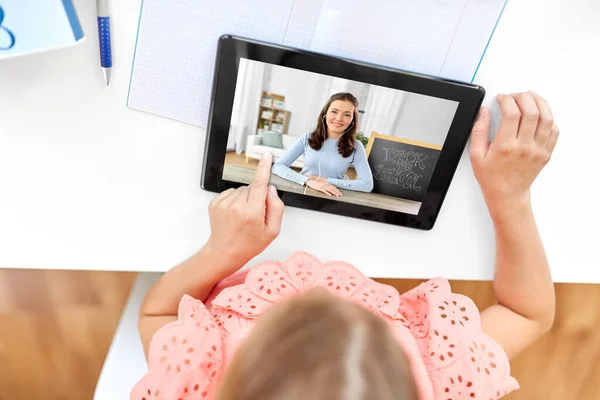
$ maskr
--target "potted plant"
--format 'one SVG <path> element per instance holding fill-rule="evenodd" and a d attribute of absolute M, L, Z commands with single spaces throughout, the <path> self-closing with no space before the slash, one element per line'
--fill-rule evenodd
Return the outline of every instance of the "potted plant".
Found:
<path fill-rule="evenodd" d="M 357 132 L 356 137 L 356 139 L 362 143 L 365 147 L 366 148 L 368 144 L 369 140 L 362 132 Z"/>

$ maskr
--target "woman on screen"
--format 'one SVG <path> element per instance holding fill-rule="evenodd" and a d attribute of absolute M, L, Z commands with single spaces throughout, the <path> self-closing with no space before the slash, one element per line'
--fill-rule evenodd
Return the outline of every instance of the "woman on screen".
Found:
<path fill-rule="evenodd" d="M 319 114 L 316 129 L 299 137 L 294 144 L 274 165 L 272 169 L 273 173 L 283 178 L 314 189 L 329 195 L 341 196 L 339 188 L 356 191 L 371 192 L 373 188 L 373 176 L 368 162 L 363 144 L 355 138 L 358 124 L 358 100 L 351 93 L 338 93 L 331 96 Z M 300 174 L 290 168 L 291 164 L 304 153 L 304 166 Z M 357 173 L 357 180 L 346 179 L 345 172 L 352 165 Z"/>

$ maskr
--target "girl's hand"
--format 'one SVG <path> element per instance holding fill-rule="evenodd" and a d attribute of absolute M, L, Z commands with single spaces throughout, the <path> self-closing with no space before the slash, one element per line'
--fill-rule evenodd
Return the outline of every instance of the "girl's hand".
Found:
<path fill-rule="evenodd" d="M 206 246 L 214 254 L 221 258 L 229 259 L 229 265 L 242 266 L 259 254 L 279 235 L 284 211 L 284 204 L 278 196 L 274 186 L 268 186 L 272 160 L 272 155 L 266 151 L 259 163 L 254 180 L 251 185 L 225 191 L 215 198 L 209 205 L 209 213 L 211 228 L 211 234 Z"/>
<path fill-rule="evenodd" d="M 309 179 L 306 183 L 309 187 L 313 189 L 328 195 L 329 196 L 333 195 L 336 196 L 342 196 L 342 194 L 339 190 L 339 189 L 334 186 L 327 183 L 316 180 Z"/>
<path fill-rule="evenodd" d="M 470 156 L 475 176 L 480 185 L 487 204 L 492 214 L 515 205 L 529 204 L 530 187 L 537 176 L 550 159 L 559 135 L 559 130 L 553 119 L 551 110 L 547 102 L 540 96 L 531 92 L 508 95 L 499 95 L 497 99 L 502 113 L 500 124 L 495 138 L 490 145 L 489 138 L 490 116 L 488 109 L 482 107 L 472 131 Z"/>
<path fill-rule="evenodd" d="M 209 205 L 209 213 L 211 228 L 211 235 L 206 245 L 199 251 L 188 259 L 166 273 L 149 290 L 140 309 L 139 330 L 146 355 L 155 332 L 166 324 L 177 320 L 178 310 L 182 295 L 186 294 L 204 302 L 217 284 L 245 265 L 249 261 L 264 250 L 279 235 L 283 214 L 284 206 L 273 186 L 268 187 L 272 158 L 271 153 L 265 153 L 259 164 L 253 183 L 248 187 L 228 190 L 218 195 Z"/>

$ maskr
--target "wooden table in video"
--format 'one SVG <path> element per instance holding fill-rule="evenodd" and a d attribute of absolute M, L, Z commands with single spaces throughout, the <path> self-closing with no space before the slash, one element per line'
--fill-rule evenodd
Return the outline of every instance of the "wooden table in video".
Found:
<path fill-rule="evenodd" d="M 334 198 L 335 200 L 372 207 L 393 211 L 413 214 L 417 214 L 420 207 L 421 203 L 416 201 L 406 200 L 378 194 L 347 190 L 338 188 L 343 195 L 340 197 L 329 196 L 308 187 L 306 194 L 308 195 L 330 199 Z M 255 174 L 255 168 L 241 165 L 225 165 L 224 170 L 223 179 L 248 184 L 252 182 Z M 271 173 L 270 183 L 276 186 L 279 190 L 302 194 L 304 193 L 305 187 L 284 179 Z"/>

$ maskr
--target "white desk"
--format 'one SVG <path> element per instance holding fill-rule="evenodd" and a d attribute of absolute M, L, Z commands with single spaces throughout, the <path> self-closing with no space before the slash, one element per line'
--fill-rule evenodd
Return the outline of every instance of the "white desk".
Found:
<path fill-rule="evenodd" d="M 99 66 L 94 1 L 76 0 L 76 6 L 88 39 L 76 47 L 31 56 L 0 61 L 0 267 L 105 270 L 165 271 L 195 252 L 209 236 L 207 207 L 214 194 L 202 191 L 199 185 L 205 130 L 130 109 L 125 106 L 141 1 L 113 1 L 114 67 L 112 85 L 106 89 Z M 600 271 L 596 248 L 600 221 L 598 187 L 600 132 L 597 121 L 600 87 L 600 24 L 600 3 L 591 1 L 523 0 L 509 2 L 476 79 L 490 94 L 535 89 L 550 101 L 563 133 L 554 157 L 533 188 L 533 202 L 556 282 L 600 282 Z M 255 261 L 289 256 L 295 249 L 307 250 L 323 260 L 342 259 L 353 263 L 371 277 L 427 278 L 439 275 L 454 279 L 492 279 L 494 256 L 494 239 L 491 223 L 465 152 L 434 230 L 427 232 L 286 207 L 283 231 L 277 241 Z"/>

